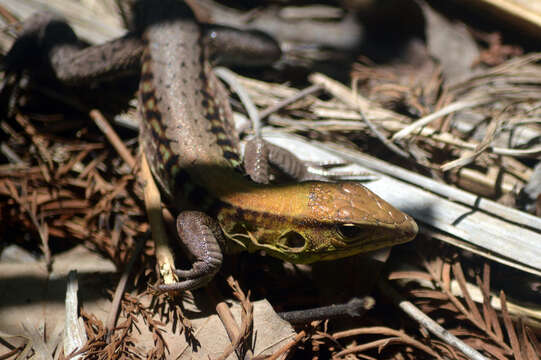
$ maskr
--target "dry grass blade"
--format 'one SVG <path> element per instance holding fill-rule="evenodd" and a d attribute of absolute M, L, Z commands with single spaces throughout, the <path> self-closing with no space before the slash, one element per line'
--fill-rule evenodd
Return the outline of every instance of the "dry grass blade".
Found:
<path fill-rule="evenodd" d="M 528 337 L 527 330 L 525 329 L 527 329 L 523 321 L 521 319 L 520 324 L 520 334 L 522 347 L 524 356 L 526 357 L 526 360 L 539 360 L 539 355 L 538 355 Z"/>
<path fill-rule="evenodd" d="M 438 272 L 433 268 L 441 266 L 444 269 L 441 283 L 435 276 L 434 279 L 439 284 L 441 288 L 455 308 L 462 314 L 476 327 L 483 332 L 503 350 L 507 354 L 511 354 L 512 352 L 511 348 L 505 343 L 501 336 L 501 334 L 497 335 L 486 325 L 488 320 L 482 318 L 477 309 L 477 315 L 473 315 L 472 311 L 467 309 L 451 291 L 450 284 L 451 283 L 450 272 L 451 268 L 456 269 L 456 264 L 453 268 L 449 263 L 437 263 L 432 265 L 425 261 L 425 266 L 431 274 L 435 274 Z M 462 280 L 457 279 L 463 295 L 467 294 L 470 299 L 467 305 L 476 309 L 476 306 L 471 297 L 465 285 L 465 280 L 462 274 Z M 489 309 L 486 313 L 494 312 L 489 303 L 487 302 Z M 500 326 L 497 323 L 497 318 L 491 317 L 493 320 L 489 321 L 492 323 L 496 320 L 496 326 Z M 463 272 L 457 268 L 456 272 L 460 274 Z M 487 294 L 488 298 L 491 297 Z"/>
<path fill-rule="evenodd" d="M 410 157 L 408 153 L 404 151 L 391 141 L 387 139 L 383 133 L 377 129 L 375 125 L 366 117 L 362 107 L 359 102 L 358 111 L 362 119 L 366 124 L 370 130 L 389 150 L 402 157 L 406 159 Z M 357 88 L 357 82 L 354 82 L 353 92 L 355 99 L 359 99 Z"/>
<path fill-rule="evenodd" d="M 481 315 L 475 303 L 472 299 L 467 289 L 466 285 L 466 281 L 460 263 L 456 262 L 452 265 L 453 273 L 458 282 L 469 309 L 469 313 L 471 314 L 472 318 L 472 322 L 481 323 L 483 322 Z"/>
<path fill-rule="evenodd" d="M 500 298 L 502 306 L 502 315 L 505 326 L 509 340 L 511 344 L 511 347 L 513 351 L 513 355 L 515 360 L 523 360 L 520 344 L 512 321 L 510 316 L 508 312 L 505 293 L 502 290 L 500 293 Z"/>
<path fill-rule="evenodd" d="M 73 270 L 68 274 L 68 282 L 66 292 L 66 297 L 65 301 L 66 307 L 65 314 L 64 345 L 63 350 L 65 354 L 70 354 L 82 348 L 87 341 L 87 336 L 79 321 L 78 312 L 79 308 L 77 295 L 78 289 L 77 271 Z M 76 355 L 72 357 L 75 360 L 83 359 L 83 356 Z"/>
<path fill-rule="evenodd" d="M 151 229 L 156 251 L 156 257 L 160 274 L 163 280 L 164 284 L 171 284 L 177 282 L 178 278 L 174 270 L 174 256 L 169 246 L 168 236 L 166 230 L 164 220 L 162 215 L 161 196 L 157 186 L 153 179 L 146 157 L 144 154 L 141 158 L 141 177 L 144 185 L 144 200 L 146 212 Z"/>
<path fill-rule="evenodd" d="M 539 360 L 541 351 L 541 343 L 539 343 L 536 337 L 529 328 L 527 328 L 522 322 L 522 329 L 524 342 L 526 349 L 526 353 L 529 360 Z"/>
<path fill-rule="evenodd" d="M 121 277 L 118 283 L 114 294 L 113 299 L 106 324 L 106 328 L 108 332 L 108 335 L 110 335 L 114 328 L 122 298 L 125 291 L 132 268 L 140 253 L 144 245 L 144 240 L 139 240 L 134 248 L 129 261 L 123 272 Z"/>
<path fill-rule="evenodd" d="M 503 342 L 503 333 L 499 321 L 498 317 L 494 309 L 490 304 L 490 267 L 488 263 L 484 263 L 483 270 L 483 279 L 482 283 L 478 277 L 477 280 L 478 285 L 482 292 L 483 296 L 483 310 L 486 327 L 487 331 L 492 332 L 497 339 Z"/>
<path fill-rule="evenodd" d="M 430 281 L 434 278 L 431 275 L 421 271 L 394 271 L 389 275 L 388 279 L 390 280 L 407 279 L 414 279 L 421 280 Z"/>
<path fill-rule="evenodd" d="M 214 73 L 223 81 L 227 83 L 231 89 L 235 92 L 241 101 L 247 112 L 251 121 L 254 132 L 256 136 L 260 137 L 261 133 L 261 119 L 257 110 L 257 109 L 250 96 L 242 84 L 238 81 L 235 73 L 228 69 L 220 67 L 214 69 Z"/>
<path fill-rule="evenodd" d="M 429 347 L 416 340 L 409 336 L 405 334 L 397 332 L 396 337 L 390 337 L 378 340 L 360 345 L 356 346 L 353 346 L 339 352 L 332 357 L 335 358 L 340 358 L 350 354 L 352 354 L 374 348 L 378 348 L 378 351 L 381 352 L 383 348 L 387 346 L 387 345 L 400 343 L 408 345 L 416 348 L 437 359 L 442 360 L 442 357 Z"/>
<path fill-rule="evenodd" d="M 50 153 L 47 149 L 48 142 L 44 136 L 40 135 L 36 129 L 24 116 L 20 115 L 16 115 L 15 118 L 20 125 L 26 132 L 30 137 L 32 141 L 38 150 L 40 155 L 47 165 L 47 172 L 44 174 L 47 180 L 51 178 L 49 171 L 53 169 L 53 164 L 52 157 Z"/>
<path fill-rule="evenodd" d="M 59 179 L 61 178 L 67 173 L 72 170 L 75 165 L 79 163 L 90 153 L 91 149 L 87 149 L 80 151 L 76 156 L 72 156 L 72 157 L 69 162 L 68 162 L 62 166 L 55 172 L 54 177 L 55 179 Z"/>
<path fill-rule="evenodd" d="M 502 117 L 499 116 L 492 120 L 487 130 L 484 138 L 481 143 L 477 145 L 475 150 L 472 154 L 467 154 L 455 160 L 449 162 L 440 166 L 440 170 L 444 172 L 453 169 L 457 167 L 462 167 L 473 162 L 480 154 L 486 151 L 489 147 L 491 143 L 494 139 L 496 132 L 502 121 Z"/>

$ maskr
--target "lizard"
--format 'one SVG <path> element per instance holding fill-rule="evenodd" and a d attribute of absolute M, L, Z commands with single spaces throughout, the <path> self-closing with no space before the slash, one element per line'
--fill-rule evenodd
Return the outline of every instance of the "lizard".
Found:
<path fill-rule="evenodd" d="M 56 78 L 67 83 L 114 75 L 130 69 L 141 69 L 138 96 L 141 119 L 140 143 L 154 177 L 170 206 L 177 210 L 177 230 L 182 246 L 192 260 L 192 267 L 187 270 L 175 269 L 176 274 L 183 280 L 158 286 L 162 290 L 189 290 L 206 285 L 219 270 L 222 262 L 222 249 L 239 248 L 249 251 L 265 250 L 270 255 L 296 263 L 311 263 L 316 261 L 336 259 L 411 241 L 419 230 L 414 220 L 357 182 L 351 181 L 324 182 L 308 181 L 280 184 L 256 183 L 243 174 L 238 148 L 238 136 L 232 127 L 230 107 L 225 89 L 215 77 L 209 60 L 211 43 L 220 51 L 220 40 L 234 57 L 256 61 L 275 57 L 275 50 L 250 45 L 261 40 L 271 42 L 267 36 L 226 28 L 204 28 L 195 18 L 190 7 L 183 2 L 171 0 L 154 1 L 140 0 L 135 3 L 135 31 L 103 45 L 81 48 L 74 33 L 65 22 L 52 16 L 39 18 L 25 30 L 5 58 L 8 69 L 23 65 L 15 60 L 28 48 L 41 47 Z M 281 167 L 292 175 L 305 174 L 294 156 L 277 156 L 286 162 Z M 60 30 L 68 33 L 61 45 L 42 40 L 47 32 L 58 34 Z M 243 52 L 249 52 L 247 56 L 239 56 Z M 258 170 L 246 169 L 250 174 Z"/>

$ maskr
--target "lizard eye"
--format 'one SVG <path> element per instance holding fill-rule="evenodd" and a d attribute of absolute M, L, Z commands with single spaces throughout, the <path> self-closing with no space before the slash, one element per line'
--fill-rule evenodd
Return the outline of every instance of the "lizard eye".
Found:
<path fill-rule="evenodd" d="M 294 231 L 291 231 L 281 236 L 280 241 L 281 239 L 280 244 L 294 251 L 299 251 L 303 250 L 306 244 L 306 239 L 300 234 Z"/>
<path fill-rule="evenodd" d="M 346 241 L 351 240 L 356 240 L 362 236 L 365 232 L 365 229 L 362 228 L 354 224 L 342 224 L 337 226 L 337 229 L 339 233 Z"/>

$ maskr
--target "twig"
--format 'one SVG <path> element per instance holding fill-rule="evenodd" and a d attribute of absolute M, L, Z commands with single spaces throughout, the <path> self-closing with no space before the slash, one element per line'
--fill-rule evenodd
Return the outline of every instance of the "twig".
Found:
<path fill-rule="evenodd" d="M 240 330 L 238 325 L 234 318 L 232 313 L 227 303 L 221 299 L 224 299 L 216 287 L 212 284 L 208 284 L 210 285 L 206 287 L 207 295 L 214 304 L 217 313 L 223 325 L 232 344 L 236 339 L 240 338 Z"/>
<path fill-rule="evenodd" d="M 249 300 L 249 292 L 247 296 L 245 295 L 236 281 L 230 276 L 227 280 L 229 284 L 234 291 L 234 294 L 240 302 L 242 310 L 241 311 L 241 326 L 238 330 L 238 334 L 231 343 L 232 344 L 228 345 L 220 357 L 217 358 L 217 360 L 224 360 L 234 351 L 238 350 L 242 343 L 250 334 L 252 329 L 253 315 L 253 307 Z M 226 313 L 226 318 L 229 317 Z"/>
<path fill-rule="evenodd" d="M 257 109 L 250 96 L 245 89 L 240 83 L 237 79 L 237 75 L 233 72 L 228 69 L 222 67 L 214 68 L 214 73 L 222 80 L 228 84 L 234 91 L 238 96 L 245 108 L 252 123 L 253 129 L 257 137 L 261 137 L 261 119 Z"/>
<path fill-rule="evenodd" d="M 124 144 L 120 138 L 99 110 L 93 109 L 95 110 L 91 110 L 89 114 L 95 123 L 104 134 L 113 146 L 124 161 L 129 165 L 131 169 L 134 169 L 136 163 L 134 158 Z"/>
<path fill-rule="evenodd" d="M 386 281 L 380 280 L 377 285 L 383 293 L 387 296 L 408 315 L 439 338 L 448 344 L 457 348 L 471 359 L 476 360 L 488 360 L 477 351 L 446 330 L 416 307 L 411 302 L 407 301 L 393 289 L 390 286 Z"/>
<path fill-rule="evenodd" d="M 486 133 L 482 141 L 476 147 L 474 152 L 470 154 L 467 154 L 457 159 L 440 166 L 440 170 L 445 172 L 454 168 L 464 166 L 472 162 L 483 152 L 488 148 L 493 140 L 498 129 L 502 121 L 501 113 L 497 118 L 493 119 L 486 131 Z"/>
<path fill-rule="evenodd" d="M 419 119 L 393 135 L 392 141 L 397 141 L 402 139 L 407 136 L 411 133 L 420 128 L 427 125 L 433 121 L 444 116 L 452 113 L 457 111 L 479 106 L 487 103 L 493 100 L 493 99 L 486 97 L 476 99 L 467 101 L 459 101 L 452 103 L 433 113 Z"/>
<path fill-rule="evenodd" d="M 55 179 L 59 179 L 61 178 L 75 166 L 75 164 L 80 163 L 88 154 L 91 150 L 89 149 L 85 149 L 81 151 L 77 154 L 78 155 L 72 157 L 67 163 L 62 166 L 55 172 L 54 177 Z"/>
<path fill-rule="evenodd" d="M 534 147 L 530 149 L 511 149 L 507 148 L 493 147 L 491 152 L 498 155 L 510 156 L 519 157 L 537 157 L 537 156 L 541 155 L 541 147 Z"/>
<path fill-rule="evenodd" d="M 22 159 L 18 156 L 16 152 L 11 149 L 4 141 L 0 145 L 0 152 L 7 158 L 10 163 L 17 165 L 26 165 Z"/>
<path fill-rule="evenodd" d="M 300 91 L 294 95 L 266 108 L 259 113 L 260 119 L 264 119 L 271 114 L 309 95 L 318 92 L 323 89 L 323 85 L 319 84 L 314 84 Z"/>
<path fill-rule="evenodd" d="M 393 342 L 400 343 L 405 343 L 409 345 L 417 348 L 425 352 L 430 355 L 439 360 L 443 360 L 442 357 L 429 347 L 414 339 L 404 334 L 400 334 L 400 336 L 382 339 L 363 344 L 356 346 L 350 347 L 335 354 L 334 357 L 337 358 L 347 355 L 373 348 L 378 347 L 380 351 L 384 346 L 388 345 Z"/>
<path fill-rule="evenodd" d="M 500 291 L 500 298 L 502 306 L 502 315 L 505 326 L 510 343 L 513 351 L 514 359 L 517 360 L 522 360 L 521 347 L 519 343 L 518 338 L 507 308 L 505 292 Z"/>
<path fill-rule="evenodd" d="M 279 358 L 279 357 L 289 351 L 299 343 L 307 334 L 305 330 L 302 330 L 297 334 L 293 340 L 282 347 L 275 352 L 270 356 L 268 357 L 264 357 L 259 355 L 253 358 L 252 360 L 266 359 L 267 360 L 275 360 Z"/>
<path fill-rule="evenodd" d="M 442 264 L 441 277 L 441 281 L 437 269 L 429 265 L 425 259 L 425 266 L 432 276 L 434 281 L 439 282 L 442 290 L 447 296 L 449 301 L 475 326 L 480 330 L 484 332 L 496 343 L 503 349 L 511 354 L 512 351 L 506 343 L 502 340 L 501 335 L 499 338 L 485 327 L 485 322 L 472 315 L 451 291 L 451 271 L 453 268 L 450 264 L 446 263 Z"/>
<path fill-rule="evenodd" d="M 474 301 L 473 301 L 467 288 L 466 280 L 461 266 L 459 262 L 455 262 L 452 266 L 453 273 L 458 283 L 462 293 L 465 299 L 471 314 L 474 320 L 480 324 L 482 324 L 483 320 L 479 311 Z"/>
<path fill-rule="evenodd" d="M 78 312 L 78 308 L 77 293 L 78 289 L 77 274 L 77 270 L 72 270 L 68 273 L 65 305 L 66 307 L 64 335 L 64 348 L 63 348 L 65 356 L 69 355 L 73 352 L 81 349 L 87 341 L 87 337 L 83 327 L 79 321 Z M 76 360 L 83 359 L 83 355 L 80 351 L 78 354 L 69 358 Z"/>
<path fill-rule="evenodd" d="M 149 221 L 153 239 L 155 243 L 156 250 L 156 257 L 160 273 L 165 284 L 177 283 L 177 277 L 174 271 L 174 257 L 168 243 L 168 238 L 164 222 L 162 217 L 161 202 L 161 195 L 152 177 L 148 163 L 144 154 L 141 155 L 141 174 L 144 190 L 144 199 L 145 207 Z"/>
<path fill-rule="evenodd" d="M 52 157 L 46 147 L 47 141 L 44 136 L 40 135 L 37 131 L 35 127 L 29 122 L 27 118 L 19 114 L 14 117 L 19 124 L 31 138 L 32 142 L 33 142 L 42 158 L 47 164 L 46 171 L 44 174 L 45 178 L 49 181 L 51 177 L 49 171 L 53 169 L 53 164 Z"/>
<path fill-rule="evenodd" d="M 229 307 L 225 301 L 220 301 L 216 306 L 216 310 L 222 322 L 231 341 L 233 341 L 239 337 L 240 331 L 238 326 L 229 308 Z"/>
<path fill-rule="evenodd" d="M 353 298 L 345 304 L 337 304 L 309 309 L 296 311 L 282 312 L 278 314 L 281 318 L 291 323 L 296 324 L 309 323 L 315 320 L 323 320 L 333 318 L 342 317 L 348 315 L 351 317 L 357 317 L 359 316 L 367 310 L 373 307 L 375 303 L 374 299 L 370 297 L 366 297 L 362 298 Z"/>
<path fill-rule="evenodd" d="M 141 251 L 145 242 L 143 239 L 139 239 L 137 242 L 129 261 L 126 266 L 117 285 L 113 298 L 106 322 L 106 326 L 107 334 L 106 338 L 109 339 L 113 331 L 120 307 L 121 302 L 123 293 L 126 289 L 127 282 L 130 276 L 131 270 Z"/>
<path fill-rule="evenodd" d="M 366 117 L 364 113 L 363 108 L 359 99 L 357 87 L 357 80 L 353 84 L 353 93 L 358 103 L 358 111 L 362 119 L 375 136 L 391 151 L 404 158 L 409 159 L 410 155 L 406 152 L 401 149 L 396 145 L 392 142 L 378 130 L 376 126 Z"/>
<path fill-rule="evenodd" d="M 325 90 L 347 105 L 353 110 L 357 111 L 360 105 L 364 110 L 368 118 L 379 121 L 391 119 L 401 122 L 409 122 L 411 120 L 407 117 L 386 109 L 374 105 L 367 99 L 357 94 L 353 94 L 352 90 L 341 83 L 321 73 L 315 73 L 308 77 L 309 81 L 314 84 L 320 84 L 324 86 Z"/>
<path fill-rule="evenodd" d="M 52 258 L 49 243 L 49 233 L 47 224 L 43 220 L 40 222 L 37 217 L 37 192 L 33 192 L 31 201 L 23 201 L 23 199 L 29 199 L 30 197 L 27 192 L 27 183 L 24 181 L 22 188 L 22 200 L 13 183 L 9 181 L 4 182 L 7 186 L 13 199 L 15 199 L 20 206 L 27 212 L 33 224 L 37 229 L 41 242 L 40 248 L 44 254 L 45 266 L 49 275 L 52 271 Z"/>

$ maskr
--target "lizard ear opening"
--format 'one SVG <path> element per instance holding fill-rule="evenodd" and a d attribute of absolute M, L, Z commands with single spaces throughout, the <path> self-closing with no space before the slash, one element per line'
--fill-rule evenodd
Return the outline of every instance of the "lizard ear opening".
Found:
<path fill-rule="evenodd" d="M 289 231 L 280 237 L 280 246 L 287 248 L 291 251 L 297 252 L 301 251 L 305 248 L 306 244 L 306 239 L 302 235 L 297 232 L 293 231 Z"/>

